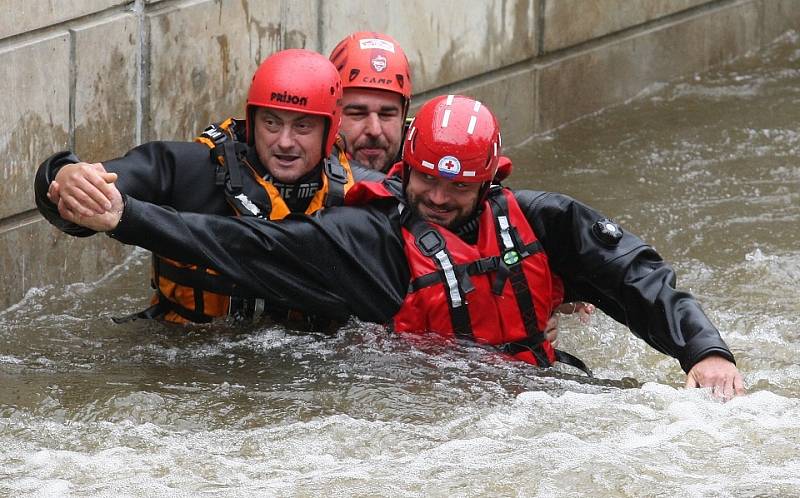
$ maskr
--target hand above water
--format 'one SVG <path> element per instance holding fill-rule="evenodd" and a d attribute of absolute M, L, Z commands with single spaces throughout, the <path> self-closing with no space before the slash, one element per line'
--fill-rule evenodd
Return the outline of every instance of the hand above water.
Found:
<path fill-rule="evenodd" d="M 113 230 L 119 223 L 124 207 L 123 199 L 119 191 L 113 183 L 117 178 L 116 173 L 107 173 L 101 164 L 77 163 L 62 168 L 56 176 L 56 180 L 52 181 L 48 191 L 48 198 L 58 206 L 59 213 L 63 219 L 96 231 L 106 231 Z"/>
<path fill-rule="evenodd" d="M 746 393 L 741 375 L 735 365 L 724 357 L 713 355 L 705 358 L 694 365 L 687 374 L 685 388 L 706 387 L 710 387 L 713 396 L 726 402 L 736 396 L 742 395 Z"/>
<path fill-rule="evenodd" d="M 578 313 L 578 318 L 583 325 L 588 325 L 591 319 L 591 315 L 595 312 L 596 308 L 593 304 L 584 302 L 576 301 L 577 302 L 564 303 L 557 307 L 556 311 L 563 314 L 571 314 Z"/>
<path fill-rule="evenodd" d="M 81 162 L 63 166 L 58 172 L 49 187 L 47 195 L 51 202 L 57 205 L 60 212 L 68 212 L 75 216 L 79 215 L 87 217 L 97 214 L 102 214 L 111 209 L 112 194 L 112 184 L 117 178 L 116 174 L 107 172 L 101 163 L 89 163 Z"/>

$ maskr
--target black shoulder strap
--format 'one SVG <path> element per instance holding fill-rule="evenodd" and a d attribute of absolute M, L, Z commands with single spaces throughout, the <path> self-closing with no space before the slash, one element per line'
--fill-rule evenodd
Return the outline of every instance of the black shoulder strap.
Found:
<path fill-rule="evenodd" d="M 457 337 L 473 339 L 473 334 L 467 305 L 466 294 L 475 289 L 464 267 L 455 265 L 450 254 L 447 249 L 445 239 L 434 225 L 425 222 L 416 216 L 412 215 L 407 218 L 406 227 L 414 236 L 416 245 L 423 255 L 430 258 L 437 268 L 438 280 L 444 284 L 444 290 L 447 297 L 453 331 Z"/>
<path fill-rule="evenodd" d="M 228 172 L 228 185 L 231 190 L 235 192 L 240 192 L 243 186 L 240 159 L 237 155 L 237 150 L 236 143 L 231 141 L 227 141 L 221 145 L 222 149 L 222 156 L 224 160 L 224 164 Z"/>
<path fill-rule="evenodd" d="M 335 154 L 332 154 L 330 158 L 324 158 L 323 171 L 328 180 L 328 189 L 324 203 L 325 207 L 339 206 L 344 204 L 345 190 L 345 186 L 348 180 L 347 172 L 345 168 L 339 161 Z"/>
<path fill-rule="evenodd" d="M 245 167 L 243 163 L 247 148 L 242 142 L 226 141 L 212 150 L 212 155 L 217 154 L 216 175 L 216 185 L 222 187 L 227 201 L 236 211 L 240 216 L 253 216 L 263 219 L 269 219 L 271 205 L 268 204 L 262 209 L 246 195 L 243 189 L 243 175 L 248 173 L 242 172 Z"/>
<path fill-rule="evenodd" d="M 221 123 L 215 123 L 208 126 L 194 141 L 207 145 L 211 150 L 211 157 L 217 165 L 216 176 L 216 185 L 221 186 L 226 184 L 226 175 L 231 186 L 234 190 L 242 188 L 241 172 L 239 167 L 239 158 L 245 149 L 237 130 L 241 127 L 241 121 L 229 118 Z"/>

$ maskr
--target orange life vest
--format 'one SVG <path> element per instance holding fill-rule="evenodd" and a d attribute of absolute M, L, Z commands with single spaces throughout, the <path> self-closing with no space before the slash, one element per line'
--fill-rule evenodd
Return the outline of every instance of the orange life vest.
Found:
<path fill-rule="evenodd" d="M 174 323 L 207 323 L 218 317 L 227 316 L 231 309 L 231 296 L 256 297 L 248 295 L 214 270 L 184 263 L 153 254 L 153 287 L 157 290 L 150 302 L 154 305 L 143 313 Z M 238 131 L 244 128 L 234 120 L 229 118 L 221 124 L 208 127 L 195 141 L 208 145 L 217 164 L 217 183 L 224 191 L 226 198 L 236 214 L 240 216 L 256 216 L 272 220 L 282 219 L 291 212 L 277 188 L 262 177 L 243 155 L 246 148 Z M 345 194 L 354 183 L 349 163 L 342 147 L 338 147 L 334 154 L 324 160 L 322 184 L 309 203 L 304 214 L 311 214 L 325 207 L 343 204 Z M 242 189 L 242 182 L 256 182 L 262 188 L 258 190 L 260 199 L 249 199 Z M 227 168 L 227 164 L 235 164 L 235 168 Z M 258 205 L 268 207 L 259 210 Z"/>

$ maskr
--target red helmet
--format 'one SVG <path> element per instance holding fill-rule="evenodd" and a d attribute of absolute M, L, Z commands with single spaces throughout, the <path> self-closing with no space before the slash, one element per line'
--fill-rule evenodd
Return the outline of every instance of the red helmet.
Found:
<path fill-rule="evenodd" d="M 341 77 L 344 88 L 363 88 L 384 90 L 400 94 L 403 98 L 404 107 L 407 108 L 411 96 L 412 88 L 408 61 L 400 45 L 390 36 L 374 32 L 356 32 L 343 39 L 331 52 L 330 59 L 336 67 Z"/>
<path fill-rule="evenodd" d="M 288 49 L 273 54 L 264 60 L 254 74 L 248 95 L 246 107 L 248 143 L 252 144 L 254 139 L 251 124 L 255 107 L 265 107 L 323 116 L 328 118 L 327 130 L 323 145 L 324 156 L 329 156 L 337 136 L 341 120 L 342 94 L 341 80 L 336 69 L 330 61 L 318 53 L 302 49 Z"/>
<path fill-rule="evenodd" d="M 449 95 L 432 98 L 420 108 L 411 124 L 404 143 L 402 156 L 403 160 L 409 167 L 426 174 L 443 177 L 454 181 L 476 183 L 490 182 L 494 178 L 497 171 L 501 150 L 501 141 L 498 122 L 492 112 L 478 101 L 462 96 Z"/>

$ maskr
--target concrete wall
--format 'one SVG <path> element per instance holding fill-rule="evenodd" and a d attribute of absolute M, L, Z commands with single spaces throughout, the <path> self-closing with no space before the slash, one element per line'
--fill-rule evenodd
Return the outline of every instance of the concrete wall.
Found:
<path fill-rule="evenodd" d="M 632 97 L 651 83 L 706 69 L 764 45 L 786 31 L 800 29 L 800 0 L 781 0 L 444 0 L 434 3 L 421 0 L 392 1 L 260 0 L 0 0 L 0 79 L 5 105 L 0 107 L 0 121 L 7 124 L 0 141 L 3 158 L 0 197 L 0 310 L 19 300 L 30 287 L 96 278 L 124 256 L 128 250 L 102 236 L 76 240 L 54 231 L 35 211 L 31 186 L 36 166 L 55 150 L 72 149 L 85 159 L 100 160 L 119 155 L 137 143 L 153 139 L 190 139 L 209 122 L 240 113 L 251 75 L 261 59 L 281 48 L 304 47 L 328 53 L 340 38 L 355 30 L 384 31 L 396 37 L 410 57 L 417 105 L 429 97 L 444 92 L 468 93 L 484 101 L 500 116 L 506 144 L 517 144 L 529 136 Z"/>

